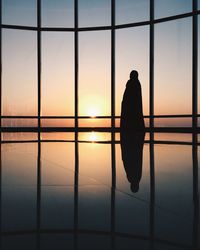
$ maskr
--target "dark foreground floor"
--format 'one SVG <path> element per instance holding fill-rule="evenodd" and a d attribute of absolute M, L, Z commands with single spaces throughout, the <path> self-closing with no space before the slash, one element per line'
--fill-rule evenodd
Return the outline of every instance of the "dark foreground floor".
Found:
<path fill-rule="evenodd" d="M 16 249 L 36 250 L 89 249 L 115 250 L 136 249 L 174 250 L 191 249 L 200 249 L 200 223 L 199 209 L 200 171 L 198 161 L 200 162 L 200 152 L 198 135 L 178 133 L 156 133 L 152 134 L 146 133 L 144 143 L 133 136 L 127 137 L 123 146 L 123 162 L 119 133 L 87 132 L 74 133 L 69 131 L 61 133 L 41 133 L 39 142 L 37 133 L 2 133 L 0 168 L 1 184 L 0 198 L 1 202 L 0 210 L 1 216 L 0 224 L 1 228 L 1 249 L 5 250 Z M 138 190 L 131 190 L 130 180 L 138 183 Z"/>

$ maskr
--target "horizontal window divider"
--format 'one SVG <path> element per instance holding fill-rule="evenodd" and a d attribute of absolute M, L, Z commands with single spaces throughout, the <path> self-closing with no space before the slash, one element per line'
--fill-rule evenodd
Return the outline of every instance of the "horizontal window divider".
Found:
<path fill-rule="evenodd" d="M 107 26 L 87 27 L 80 27 L 76 28 L 74 27 L 70 28 L 66 27 L 43 27 L 39 28 L 36 26 L 27 26 L 17 25 L 5 24 L 1 24 L 1 28 L 10 29 L 30 30 L 37 31 L 37 30 L 44 31 L 66 31 L 73 32 L 77 31 L 81 32 L 86 31 L 93 31 L 104 30 L 119 29 L 133 27 L 149 25 L 153 23 L 153 24 L 160 23 L 164 22 L 171 21 L 184 18 L 191 17 L 195 15 L 199 15 L 200 14 L 200 10 L 196 10 L 198 11 L 190 12 L 186 13 L 172 16 L 155 19 L 152 21 L 149 20 L 145 21 L 132 23 L 122 24 L 118 24 L 113 27 L 112 25 Z"/>
<path fill-rule="evenodd" d="M 152 115 L 154 116 L 145 115 L 142 117 L 147 118 L 190 118 L 195 117 L 191 114 L 185 114 L 181 115 L 177 114 L 178 115 Z M 38 119 L 38 116 L 1 116 L 1 119 Z M 77 117 L 73 116 L 40 116 L 40 119 L 74 119 Z M 96 117 L 88 116 L 79 116 L 76 118 L 81 119 L 110 119 L 113 117 L 111 116 L 94 116 Z M 115 119 L 119 119 L 121 117 L 119 116 L 114 116 Z M 200 114 L 197 114 L 196 117 L 200 117 Z"/>

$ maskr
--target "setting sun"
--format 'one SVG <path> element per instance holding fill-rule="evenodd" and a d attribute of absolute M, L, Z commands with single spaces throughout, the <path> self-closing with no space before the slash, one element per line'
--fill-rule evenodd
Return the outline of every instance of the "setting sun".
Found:
<path fill-rule="evenodd" d="M 94 118 L 99 115 L 99 111 L 97 107 L 92 107 L 88 108 L 88 112 L 87 110 L 88 115 L 92 118 Z"/>

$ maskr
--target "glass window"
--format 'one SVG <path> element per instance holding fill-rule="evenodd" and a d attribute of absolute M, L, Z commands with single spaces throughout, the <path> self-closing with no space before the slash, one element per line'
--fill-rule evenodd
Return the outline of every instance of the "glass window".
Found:
<path fill-rule="evenodd" d="M 36 32 L 32 31 L 10 30 L 4 29 L 2 33 L 2 93 L 3 111 L 3 115 L 24 115 L 28 116 L 33 115 L 37 115 L 37 53 Z"/>
<path fill-rule="evenodd" d="M 74 25 L 74 1 L 72 0 L 43 0 L 41 1 L 42 5 L 42 26 L 49 27 L 73 27 Z"/>
<path fill-rule="evenodd" d="M 111 23 L 111 0 L 100 0 L 102 1 L 96 0 L 79 0 L 79 25 L 80 27 L 99 26 L 103 26 L 110 25 Z"/>
<path fill-rule="evenodd" d="M 68 228 L 73 226 L 74 192 L 74 161 L 74 143 L 56 143 L 50 142 L 52 143 L 42 143 L 41 148 L 42 155 L 41 158 L 41 164 L 42 186 L 42 217 L 42 227 L 47 228 Z"/>
<path fill-rule="evenodd" d="M 31 143 L 19 144 L 11 144 L 7 144 L 1 145 L 2 149 L 2 203 L 2 227 L 4 231 L 13 230 L 21 230 L 34 229 L 36 226 L 36 197 L 37 191 L 36 187 L 37 181 L 37 144 Z"/>
<path fill-rule="evenodd" d="M 149 206 L 147 206 L 146 201 L 149 205 L 150 193 L 150 186 L 149 179 L 150 181 L 149 152 L 149 145 L 144 143 L 143 139 L 141 138 L 132 136 L 131 141 L 127 143 L 119 145 L 116 145 L 116 180 L 117 184 L 116 201 L 116 231 L 123 233 L 129 233 L 137 235 L 149 235 Z M 138 186 L 138 190 L 133 193 L 131 189 L 131 179 L 135 185 L 139 180 Z M 127 214 L 126 212 L 128 211 L 133 211 Z M 124 162 L 122 159 L 122 153 L 123 155 Z M 142 160 L 140 160 L 142 156 Z M 140 162 L 141 164 L 137 164 Z"/>
<path fill-rule="evenodd" d="M 191 18 L 184 19 L 158 24 L 155 25 L 155 98 L 155 114 L 191 114 L 192 100 L 192 35 L 191 31 L 192 27 Z"/>
<path fill-rule="evenodd" d="M 79 228 L 101 230 L 110 230 L 110 196 L 111 174 L 111 148 L 109 144 L 87 143 L 80 143 L 79 146 L 79 206 L 78 204 L 79 212 Z"/>
<path fill-rule="evenodd" d="M 155 4 L 154 2 L 155 8 L 155 18 L 159 18 L 176 15 L 185 13 L 193 11 L 192 10 L 192 0 L 155 0 Z"/>
<path fill-rule="evenodd" d="M 63 115 L 74 115 L 74 51 L 73 34 L 66 32 L 44 32 L 42 35 L 42 85 L 41 83 L 42 90 L 41 95 L 42 111 L 42 115 L 50 115 L 54 116 L 57 115 L 59 116 Z"/>
<path fill-rule="evenodd" d="M 137 70 L 139 74 L 139 79 L 141 83 L 142 90 L 143 108 L 143 112 L 145 116 L 149 114 L 149 27 L 138 27 L 136 28 L 121 29 L 116 31 L 116 101 L 115 105 L 116 109 L 116 115 L 121 115 L 121 103 L 126 84 L 129 79 L 130 72 L 133 70 Z"/>
<path fill-rule="evenodd" d="M 192 199 L 193 195 L 192 163 L 192 149 L 190 146 L 170 145 L 155 145 L 155 189 L 155 227 L 155 233 L 156 237 L 175 242 L 181 242 L 184 244 L 192 244 L 192 232 L 193 210 L 193 203 Z"/>
<path fill-rule="evenodd" d="M 2 0 L 2 23 L 5 24 L 15 25 L 32 26 L 36 26 L 37 24 L 37 1 L 35 0 Z"/>
<path fill-rule="evenodd" d="M 139 22 L 147 20 L 149 20 L 149 0 L 116 0 L 116 24 L 124 24 L 128 23 Z"/>
<path fill-rule="evenodd" d="M 111 75 L 110 71 L 111 67 L 110 31 L 95 31 L 93 32 L 86 32 L 80 33 L 79 46 L 79 115 L 86 116 L 90 116 L 94 118 L 96 116 L 101 116 L 110 115 L 111 111 L 111 99 L 110 95 L 111 81 Z"/>

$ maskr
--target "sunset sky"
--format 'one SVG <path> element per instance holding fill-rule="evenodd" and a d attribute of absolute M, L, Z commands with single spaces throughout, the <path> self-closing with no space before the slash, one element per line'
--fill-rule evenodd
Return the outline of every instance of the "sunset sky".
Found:
<path fill-rule="evenodd" d="M 187 18 L 155 24 L 155 114 L 191 114 L 192 100 L 192 16 Z M 3 115 L 37 115 L 37 33 L 33 31 L 3 29 L 2 53 L 2 83 Z M 79 116 L 111 116 L 111 30 L 95 31 L 79 32 Z M 42 32 L 42 66 L 41 91 L 42 115 L 74 116 L 74 32 Z M 116 92 L 116 115 L 120 115 L 122 97 L 131 69 L 137 69 L 142 88 L 144 114 L 149 115 L 149 25 L 116 30 Z M 73 0 L 42 0 L 42 27 L 74 27 Z M 36 0 L 3 0 L 3 24 L 12 24 L 32 26 L 36 26 Z M 110 6 L 110 0 L 97 1 L 93 0 L 79 0 L 79 27 L 100 26 L 107 26 L 111 25 Z M 126 0 L 116 0 L 116 24 L 121 24 L 149 20 L 149 0 L 136 1 Z M 155 18 L 184 13 L 192 11 L 192 0 L 155 0 Z"/>

